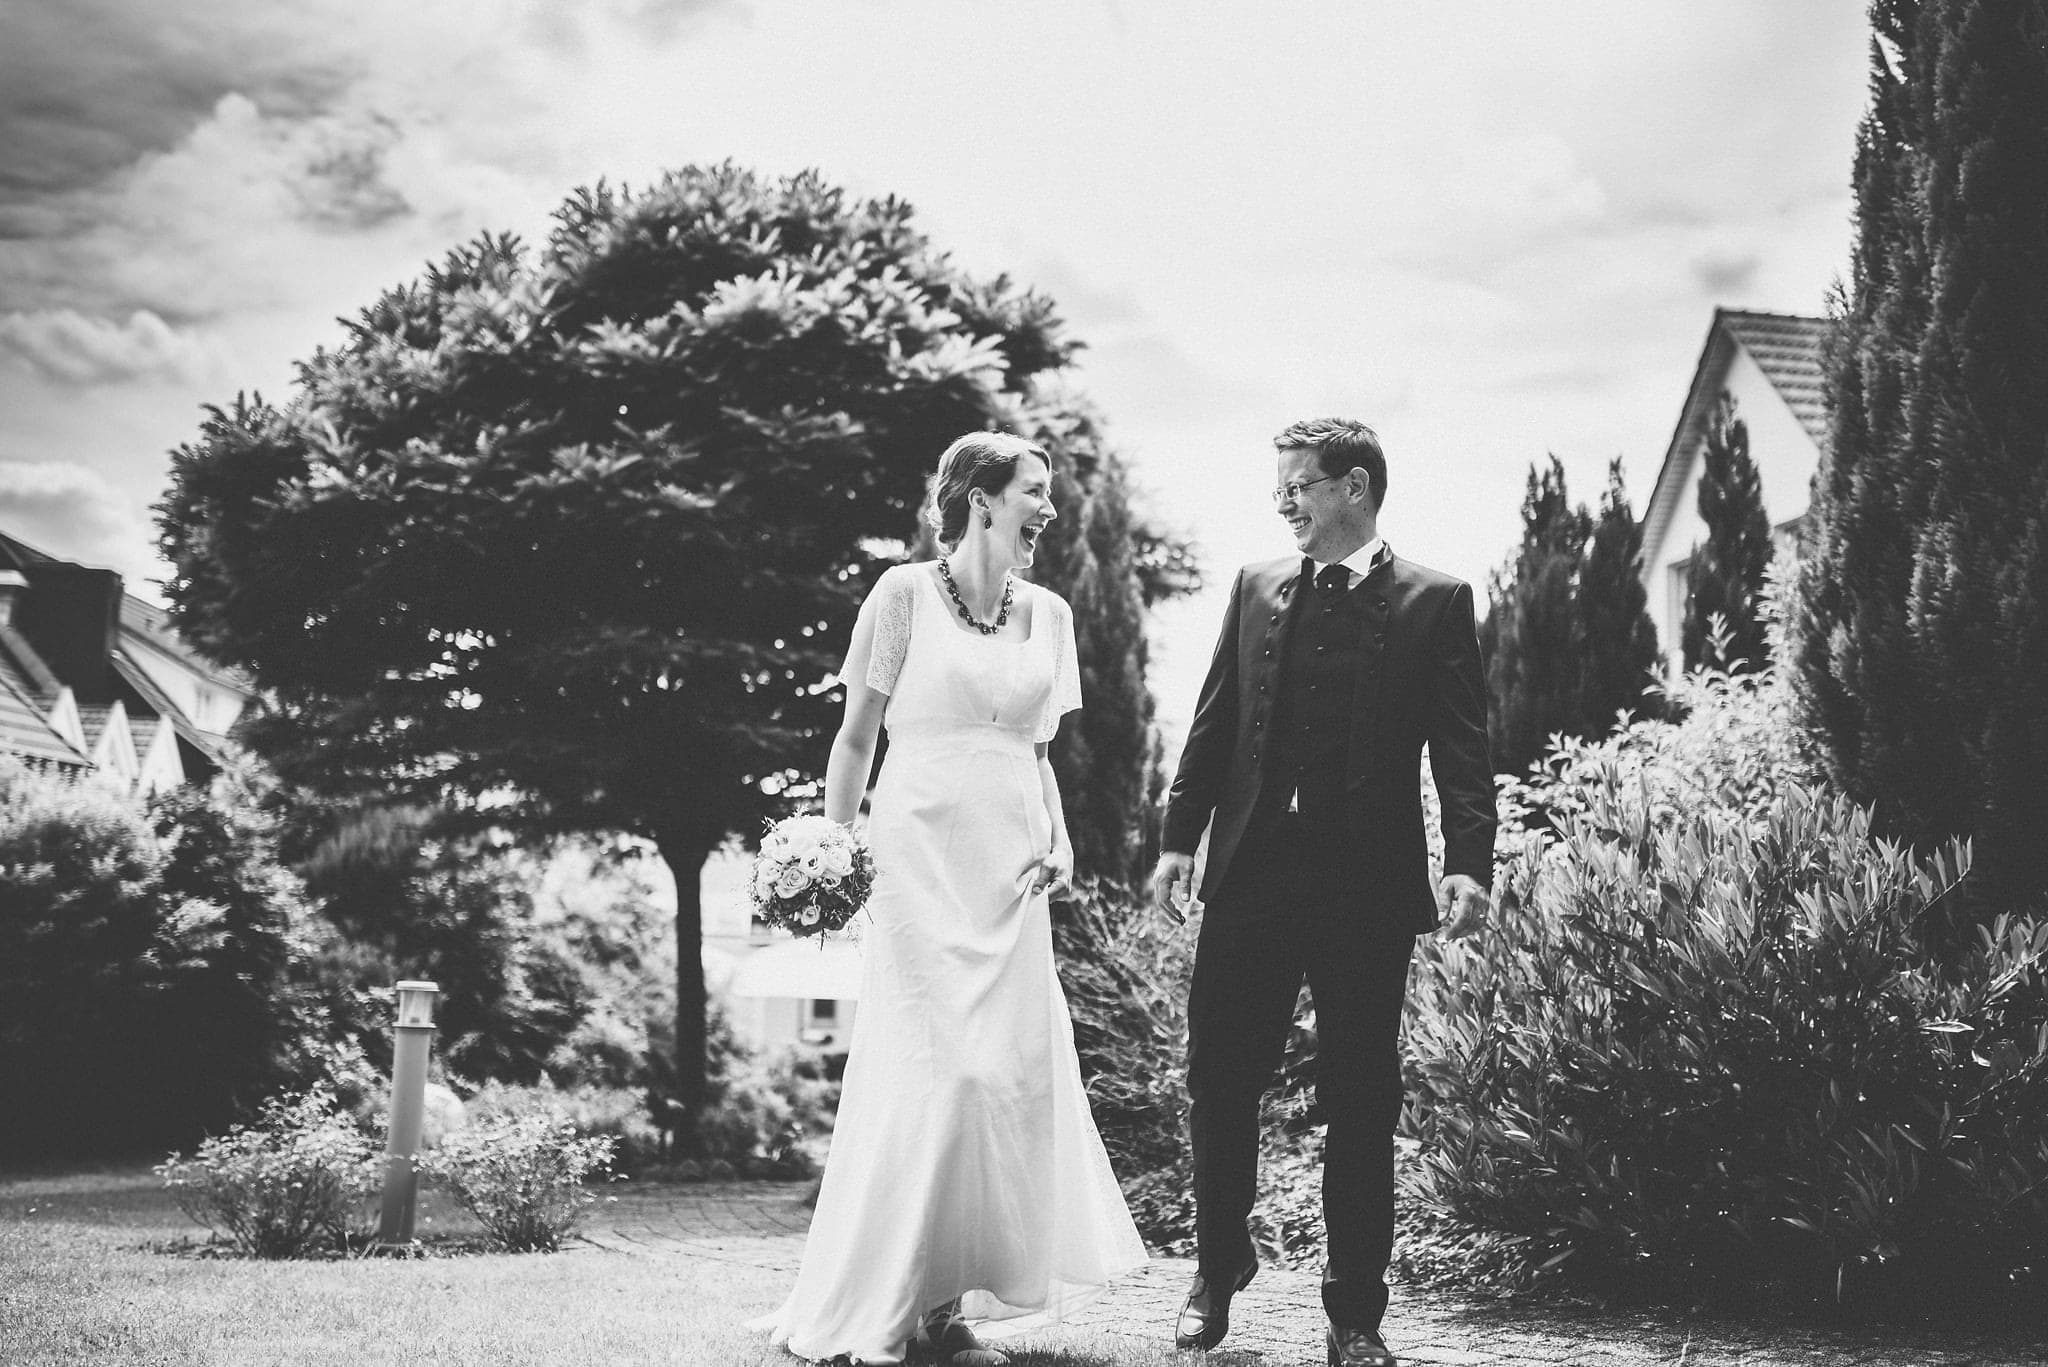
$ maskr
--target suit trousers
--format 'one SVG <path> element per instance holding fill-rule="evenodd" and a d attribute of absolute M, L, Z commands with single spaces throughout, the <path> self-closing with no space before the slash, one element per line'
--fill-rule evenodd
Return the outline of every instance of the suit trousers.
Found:
<path fill-rule="evenodd" d="M 1388 1301 L 1385 1272 L 1393 1248 L 1393 1137 L 1403 1102 L 1398 1031 L 1414 934 L 1380 913 L 1360 865 L 1357 831 L 1325 829 L 1295 813 L 1273 813 L 1255 824 L 1203 916 L 1189 1005 L 1188 1081 L 1197 1209 L 1198 1266 L 1205 1278 L 1225 1279 L 1253 1256 L 1247 1225 L 1256 1194 L 1260 1100 L 1281 1061 L 1301 985 L 1308 983 L 1316 1019 L 1315 1097 L 1326 1124 L 1323 1181 L 1326 1263 L 1322 1293 L 1327 1314 L 1345 1327 L 1377 1328 Z"/>

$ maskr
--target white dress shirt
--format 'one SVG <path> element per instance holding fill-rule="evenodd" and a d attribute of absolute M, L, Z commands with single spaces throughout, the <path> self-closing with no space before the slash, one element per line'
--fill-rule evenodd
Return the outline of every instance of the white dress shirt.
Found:
<path fill-rule="evenodd" d="M 1353 588 L 1364 578 L 1385 550 L 1386 544 L 1383 538 L 1376 536 L 1340 562 L 1351 574 L 1346 588 Z M 1327 567 L 1324 562 L 1315 561 L 1317 574 Z"/>

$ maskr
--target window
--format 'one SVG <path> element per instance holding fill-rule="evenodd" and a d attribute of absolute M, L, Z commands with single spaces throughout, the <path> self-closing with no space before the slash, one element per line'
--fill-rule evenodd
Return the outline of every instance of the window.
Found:
<path fill-rule="evenodd" d="M 1689 554 L 1685 559 L 1672 563 L 1668 568 L 1668 638 L 1660 642 L 1668 661 L 1675 666 L 1682 660 L 1683 631 L 1688 607 L 1688 583 L 1692 558 Z"/>

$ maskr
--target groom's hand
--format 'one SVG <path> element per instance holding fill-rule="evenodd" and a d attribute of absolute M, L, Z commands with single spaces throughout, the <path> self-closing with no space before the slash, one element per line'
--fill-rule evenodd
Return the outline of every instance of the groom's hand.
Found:
<path fill-rule="evenodd" d="M 1439 934 L 1446 939 L 1457 939 L 1470 934 L 1480 926 L 1491 907 L 1491 896 L 1477 881 L 1468 875 L 1452 874 L 1445 877 L 1439 882 L 1436 899 L 1439 913 Z"/>
<path fill-rule="evenodd" d="M 1161 908 L 1178 924 L 1185 924 L 1191 905 L 1194 864 L 1194 856 L 1183 853 L 1167 852 L 1162 854 L 1150 879 L 1153 903 Z"/>

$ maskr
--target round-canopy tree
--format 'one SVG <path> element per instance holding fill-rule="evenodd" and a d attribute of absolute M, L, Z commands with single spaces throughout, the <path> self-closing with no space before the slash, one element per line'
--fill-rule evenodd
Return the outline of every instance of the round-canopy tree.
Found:
<path fill-rule="evenodd" d="M 511 830 L 631 830 L 657 844 L 678 885 L 678 1089 L 692 1108 L 702 1098 L 704 1019 L 699 882 L 703 862 L 732 832 L 751 832 L 820 775 L 840 700 L 829 679 L 872 579 L 903 553 L 935 454 L 962 431 L 1018 420 L 1030 377 L 1062 366 L 1071 348 L 1044 298 L 962 272 L 913 229 L 907 204 L 853 201 L 811 174 L 773 182 L 727 164 L 672 173 L 638 193 L 598 186 L 570 197 L 544 250 L 487 235 L 363 311 L 340 346 L 304 362 L 289 405 L 239 399 L 175 454 L 172 487 L 157 511 L 177 622 L 212 655 L 250 670 L 269 699 L 248 735 L 289 777 L 323 789 L 436 801 Z"/>

